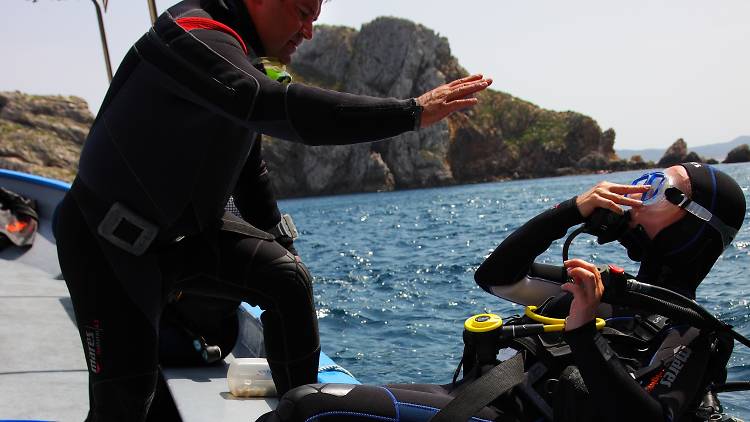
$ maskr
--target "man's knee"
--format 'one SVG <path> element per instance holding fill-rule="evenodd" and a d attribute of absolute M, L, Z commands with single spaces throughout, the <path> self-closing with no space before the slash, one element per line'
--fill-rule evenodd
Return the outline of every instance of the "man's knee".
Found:
<path fill-rule="evenodd" d="M 298 261 L 290 254 L 279 258 L 269 263 L 263 270 L 260 276 L 267 279 L 268 287 L 264 291 L 277 296 L 275 302 L 284 307 L 286 303 L 290 306 L 298 306 L 313 302 L 312 285 L 312 277 L 304 264 Z"/>

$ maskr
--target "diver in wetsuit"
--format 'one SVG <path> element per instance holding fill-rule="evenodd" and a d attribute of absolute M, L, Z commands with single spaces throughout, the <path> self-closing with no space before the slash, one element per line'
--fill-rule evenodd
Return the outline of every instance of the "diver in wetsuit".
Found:
<path fill-rule="evenodd" d="M 741 226 L 745 215 L 745 198 L 741 189 L 732 178 L 710 166 L 696 163 L 687 163 L 659 172 L 648 173 L 629 186 L 603 182 L 583 194 L 564 202 L 532 219 L 504 240 L 475 273 L 476 282 L 489 292 L 517 302 L 530 300 L 513 292 L 513 285 L 539 275 L 530 274 L 534 259 L 548 248 L 553 241 L 564 236 L 569 228 L 582 223 L 599 207 L 623 214 L 620 205 L 631 206 L 628 224 L 617 237 L 626 249 L 630 258 L 641 263 L 636 280 L 664 287 L 693 299 L 697 288 Z M 588 393 L 571 396 L 570 405 L 556 408 L 555 420 L 692 420 L 693 415 L 684 413 L 694 408 L 707 382 L 710 358 L 715 339 L 690 326 L 665 324 L 664 318 L 654 317 L 646 324 L 659 326 L 646 353 L 630 356 L 634 361 L 624 361 L 628 351 L 611 345 L 594 327 L 594 314 L 608 312 L 614 318 L 638 316 L 646 320 L 652 316 L 630 309 L 599 304 L 604 288 L 599 270 L 591 264 L 575 258 L 564 263 L 567 273 L 574 281 L 562 285 L 562 290 L 572 293 L 556 296 L 549 305 L 550 312 L 567 317 L 563 339 L 571 347 L 573 360 Z M 691 200 L 679 205 L 667 198 L 674 187 Z M 699 205 L 713 217 L 710 222 L 696 216 L 695 205 Z"/>
<path fill-rule="evenodd" d="M 276 387 L 282 393 L 295 386 L 316 381 L 320 347 L 310 274 L 295 253 L 289 227 L 281 219 L 261 154 L 260 133 L 311 145 L 349 144 L 383 139 L 433 124 L 453 112 L 476 104 L 472 96 L 492 83 L 478 74 L 443 85 L 417 98 L 401 100 L 345 94 L 277 80 L 281 70 L 273 66 L 275 60 L 287 65 L 301 41 L 312 38 L 312 26 L 320 12 L 321 0 L 185 0 L 169 8 L 127 54 L 116 73 L 81 153 L 77 178 L 58 210 L 55 228 L 61 268 L 69 289 L 89 369 L 90 421 L 145 420 L 154 397 L 157 375 L 160 316 L 164 305 L 182 294 L 225 300 L 243 300 L 262 307 L 266 351 Z M 231 195 L 243 219 L 223 211 Z"/>
<path fill-rule="evenodd" d="M 474 274 L 478 284 L 492 294 L 527 305 L 546 303 L 540 311 L 549 316 L 567 317 L 564 334 L 509 346 L 523 352 L 529 388 L 517 388 L 495 397 L 489 405 L 480 404 L 471 421 L 691 421 L 709 382 L 721 382 L 732 343 L 690 326 L 672 323 L 663 317 L 635 309 L 600 303 L 604 288 L 598 268 L 577 258 L 564 263 L 570 282 L 561 279 L 562 267 L 546 267 L 538 272 L 533 260 L 572 227 L 585 222 L 598 208 L 629 216 L 605 233 L 625 245 L 630 258 L 641 262 L 637 280 L 671 289 L 690 298 L 742 224 L 745 214 L 745 196 L 735 181 L 722 172 L 704 164 L 690 163 L 647 174 L 630 186 L 602 182 L 590 190 L 534 217 L 504 240 Z M 474 379 L 445 385 L 396 385 L 376 386 L 310 385 L 292 390 L 281 399 L 278 409 L 262 418 L 263 422 L 298 421 L 367 421 L 379 418 L 407 422 L 427 422 L 468 389 Z M 611 322 L 606 337 L 596 330 L 593 317 L 605 311 Z M 709 416 L 719 408 L 715 396 L 703 401 Z M 540 373 L 537 361 L 546 364 Z M 622 205 L 633 207 L 625 214 Z"/>

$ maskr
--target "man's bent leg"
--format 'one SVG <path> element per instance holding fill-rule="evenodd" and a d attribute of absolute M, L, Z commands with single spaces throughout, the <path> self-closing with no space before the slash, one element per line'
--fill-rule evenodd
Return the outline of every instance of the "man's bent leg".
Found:
<path fill-rule="evenodd" d="M 273 306 L 267 306 L 261 317 L 264 327 L 264 339 L 268 361 L 279 394 L 283 394 L 290 389 L 302 385 L 317 382 L 320 349 L 318 327 L 312 292 L 312 279 L 306 267 L 292 257 L 285 256 L 271 263 L 269 269 L 286 287 L 282 289 L 284 296 L 280 299 L 275 299 Z M 259 274 L 260 279 L 264 278 L 265 274 Z M 268 276 L 269 283 L 274 278 Z"/>
<path fill-rule="evenodd" d="M 312 287 L 312 278 L 306 267 L 277 242 L 253 238 L 237 239 L 237 235 L 229 233 L 222 241 L 222 279 L 230 278 L 241 281 L 248 292 L 248 297 L 241 298 L 249 303 L 260 306 L 264 311 L 261 318 L 264 326 L 264 338 L 267 356 L 277 390 L 281 394 L 296 386 L 317 382 L 317 372 L 320 350 L 317 318 L 314 306 Z"/>

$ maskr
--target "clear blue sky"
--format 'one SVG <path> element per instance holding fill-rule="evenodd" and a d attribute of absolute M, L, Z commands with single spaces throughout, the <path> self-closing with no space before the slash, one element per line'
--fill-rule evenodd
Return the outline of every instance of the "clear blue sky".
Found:
<path fill-rule="evenodd" d="M 750 2 L 746 0 L 636 0 L 625 2 L 594 0 L 472 0 L 333 0 L 325 4 L 319 22 L 357 27 L 381 15 L 400 16 L 421 23 L 449 39 L 454 56 L 471 72 L 481 72 L 495 79 L 494 87 L 552 110 L 575 110 L 594 117 L 604 129 L 612 126 L 617 132 L 616 148 L 665 147 L 681 136 L 692 146 L 727 141 L 750 132 Z M 97 111 L 107 85 L 94 9 L 90 0 L 41 0 L 34 4 L 28 0 L 2 0 L 5 7 L 0 17 L 0 90 L 19 90 L 31 93 L 77 95 L 89 101 L 91 109 Z M 146 0 L 110 0 L 106 21 L 113 63 L 117 66 L 132 42 L 148 28 L 149 20 Z M 160 11 L 174 1 L 156 0 Z"/>

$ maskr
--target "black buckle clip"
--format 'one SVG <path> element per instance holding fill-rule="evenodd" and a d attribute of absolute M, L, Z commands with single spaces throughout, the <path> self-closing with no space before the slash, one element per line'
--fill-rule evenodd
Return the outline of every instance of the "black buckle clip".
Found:
<path fill-rule="evenodd" d="M 97 228 L 98 234 L 111 243 L 123 250 L 136 256 L 142 255 L 149 247 L 157 237 L 159 230 L 157 226 L 132 211 L 120 203 L 114 203 L 109 210 Z"/>

